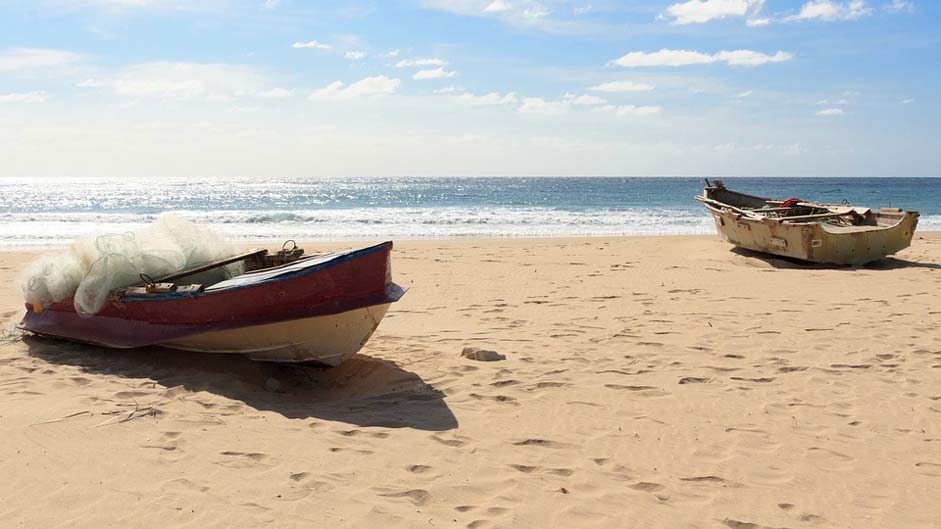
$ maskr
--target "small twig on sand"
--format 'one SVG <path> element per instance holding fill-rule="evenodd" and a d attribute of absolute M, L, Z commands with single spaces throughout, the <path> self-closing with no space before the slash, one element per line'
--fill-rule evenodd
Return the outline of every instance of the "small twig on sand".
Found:
<path fill-rule="evenodd" d="M 150 414 L 154 409 L 152 405 L 141 409 L 135 400 L 135 409 L 125 415 L 113 417 L 103 422 L 90 427 L 90 429 L 97 428 L 105 425 L 122 423 L 138 417 Z M 142 412 L 139 415 L 138 412 Z"/>
<path fill-rule="evenodd" d="M 86 411 L 81 411 L 77 412 L 58 418 L 39 422 L 31 424 L 31 426 L 46 424 L 58 422 L 71 418 L 85 414 L 91 415 L 90 411 L 84 410 Z"/>

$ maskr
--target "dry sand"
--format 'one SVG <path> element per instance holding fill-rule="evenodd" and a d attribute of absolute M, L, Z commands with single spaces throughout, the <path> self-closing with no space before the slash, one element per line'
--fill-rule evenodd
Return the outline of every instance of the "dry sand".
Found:
<path fill-rule="evenodd" d="M 138 527 L 265 527 L 784 528 L 938 528 L 941 516 L 941 234 L 917 234 L 913 247 L 879 266 L 853 269 L 800 268 L 789 262 L 735 252 L 714 237 L 402 242 L 394 252 L 395 278 L 412 289 L 393 309 L 363 353 L 334 370 L 320 371 L 160 350 L 119 352 L 33 339 L 0 348 L 0 527 L 67 528 Z M 32 255 L 0 254 L 0 311 L 7 320 L 21 304 L 12 278 Z M 505 353 L 505 361 L 477 362 L 460 356 L 467 345 Z"/>

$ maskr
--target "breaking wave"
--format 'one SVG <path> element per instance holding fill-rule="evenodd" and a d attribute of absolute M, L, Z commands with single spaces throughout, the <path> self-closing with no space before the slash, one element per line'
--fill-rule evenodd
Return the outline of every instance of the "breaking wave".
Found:
<path fill-rule="evenodd" d="M 175 211 L 179 216 L 200 223 L 211 224 L 228 237 L 246 240 L 289 238 L 312 240 L 342 240 L 386 238 L 440 238 L 598 236 L 710 233 L 714 228 L 711 219 L 704 211 L 643 208 L 624 210 L 571 211 L 545 208 L 367 208 L 283 211 Z M 122 232 L 136 229 L 155 220 L 158 213 L 133 214 L 127 213 L 56 212 L 52 213 L 0 213 L 0 245 L 58 245 L 86 233 L 108 231 Z"/>

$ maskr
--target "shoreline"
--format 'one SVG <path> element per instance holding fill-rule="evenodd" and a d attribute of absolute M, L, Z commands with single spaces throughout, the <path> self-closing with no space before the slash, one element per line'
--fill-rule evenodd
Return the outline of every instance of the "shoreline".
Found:
<path fill-rule="evenodd" d="M 718 233 L 677 233 L 655 234 L 619 235 L 534 236 L 520 237 L 516 236 L 496 237 L 478 237 L 474 236 L 446 238 L 413 238 L 381 237 L 366 239 L 298 239 L 297 244 L 337 246 L 347 244 L 369 244 L 381 241 L 391 241 L 395 243 L 418 244 L 424 244 L 499 241 L 523 241 L 544 242 L 548 240 L 556 240 L 562 242 L 567 242 L 583 240 L 607 240 L 605 241 L 640 239 L 656 239 L 667 238 L 673 240 L 679 240 L 685 238 L 694 238 L 713 239 L 725 242 Z M 0 245 L 0 253 L 7 252 L 18 252 L 37 253 L 64 249 L 70 246 L 71 242 L 52 245 L 8 246 Z M 277 243 L 278 239 L 227 239 L 241 249 L 252 245 Z M 916 230 L 913 241 L 920 236 L 928 238 L 941 237 L 941 230 L 922 231 Z"/>

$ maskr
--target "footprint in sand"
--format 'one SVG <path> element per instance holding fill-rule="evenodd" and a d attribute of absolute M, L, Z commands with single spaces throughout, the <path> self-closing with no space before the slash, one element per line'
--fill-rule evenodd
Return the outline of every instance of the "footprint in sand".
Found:
<path fill-rule="evenodd" d="M 374 452 L 370 450 L 352 449 L 337 447 L 332 447 L 328 450 L 333 453 L 348 452 L 360 455 L 370 455 L 374 453 Z"/>
<path fill-rule="evenodd" d="M 431 501 L 432 497 L 430 493 L 422 489 L 414 489 L 410 490 L 397 492 L 377 492 L 377 495 L 390 498 L 404 498 L 412 502 L 414 505 L 421 506 L 425 505 Z"/>
<path fill-rule="evenodd" d="M 662 485 L 656 483 L 648 482 L 639 482 L 630 486 L 631 489 L 638 490 L 646 492 L 653 492 L 661 490 L 664 488 Z"/>
<path fill-rule="evenodd" d="M 509 467 L 526 474 L 537 472 L 541 472 L 554 475 L 566 477 L 570 476 L 575 473 L 573 469 L 563 468 L 556 468 L 544 469 L 539 466 L 534 466 L 514 464 L 510 464 Z"/>
<path fill-rule="evenodd" d="M 656 387 L 650 386 L 629 385 L 609 384 L 604 384 L 606 388 L 625 391 L 637 392 L 645 396 L 662 396 L 668 394 Z"/>
<path fill-rule="evenodd" d="M 568 443 L 542 439 L 525 439 L 525 440 L 514 442 L 513 445 L 518 446 L 535 446 L 554 449 L 561 449 L 572 448 L 576 446 Z"/>
<path fill-rule="evenodd" d="M 446 439 L 441 437 L 437 435 L 432 435 L 429 437 L 433 440 L 446 446 L 455 447 L 462 447 L 467 443 L 463 440 L 459 439 Z"/>
<path fill-rule="evenodd" d="M 246 468 L 262 464 L 268 457 L 266 454 L 254 452 L 224 451 L 219 453 L 226 458 L 219 461 L 215 461 L 212 463 L 229 468 Z"/>
<path fill-rule="evenodd" d="M 749 522 L 744 522 L 736 520 L 730 519 L 721 520 L 725 525 L 731 529 L 769 529 L 764 526 Z"/>
<path fill-rule="evenodd" d="M 365 432 L 361 430 L 354 429 L 352 430 L 347 430 L 334 432 L 340 435 L 347 437 L 352 437 L 365 436 L 373 438 L 382 439 L 388 438 L 390 434 L 383 432 Z"/>
<path fill-rule="evenodd" d="M 541 389 L 550 388 L 556 388 L 568 386 L 570 384 L 563 382 L 552 382 L 549 381 L 545 382 L 540 382 L 526 389 L 529 391 L 533 391 Z"/>
<path fill-rule="evenodd" d="M 727 481 L 720 477 L 712 475 L 708 475 L 706 476 L 697 476 L 693 477 L 681 478 L 680 477 L 681 481 L 692 482 L 712 482 L 723 483 Z"/>
<path fill-rule="evenodd" d="M 941 477 L 941 464 L 937 463 L 929 462 L 919 462 L 914 465 L 924 475 L 935 477 Z"/>
<path fill-rule="evenodd" d="M 503 395 L 489 396 L 472 393 L 468 395 L 475 400 L 486 400 L 508 404 L 515 406 L 519 406 L 520 405 L 514 397 Z"/>

